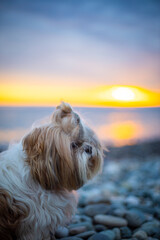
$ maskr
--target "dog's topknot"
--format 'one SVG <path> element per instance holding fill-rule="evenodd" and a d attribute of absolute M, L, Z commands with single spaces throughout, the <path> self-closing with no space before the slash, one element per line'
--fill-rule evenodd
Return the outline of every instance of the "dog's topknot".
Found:
<path fill-rule="evenodd" d="M 64 113 L 71 113 L 72 112 L 72 108 L 71 107 L 68 103 L 62 102 L 61 103 L 58 107 L 57 105 L 57 109 L 61 109 Z"/>

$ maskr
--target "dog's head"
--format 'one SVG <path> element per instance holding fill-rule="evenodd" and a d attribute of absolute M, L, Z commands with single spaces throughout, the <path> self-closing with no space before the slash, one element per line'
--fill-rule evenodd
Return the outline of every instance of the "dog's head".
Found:
<path fill-rule="evenodd" d="M 65 103 L 61 103 L 61 105 L 57 107 L 51 118 L 51 122 L 48 124 L 32 130 L 23 140 L 23 147 L 26 154 L 26 160 L 30 167 L 32 176 L 34 180 L 39 182 L 44 189 L 51 190 L 60 190 L 62 189 L 73 190 L 77 189 L 98 173 L 101 169 L 103 160 L 101 144 L 93 131 L 83 123 L 78 114 L 74 112 L 69 104 Z"/>

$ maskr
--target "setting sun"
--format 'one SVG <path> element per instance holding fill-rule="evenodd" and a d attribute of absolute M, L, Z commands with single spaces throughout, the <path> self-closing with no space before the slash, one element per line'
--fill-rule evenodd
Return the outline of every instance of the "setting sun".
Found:
<path fill-rule="evenodd" d="M 160 104 L 160 93 L 146 89 L 137 86 L 121 85 L 114 85 L 110 86 L 106 86 L 96 89 L 97 93 L 96 97 L 103 106 L 116 107 L 140 107 L 159 106 Z"/>
<path fill-rule="evenodd" d="M 44 76 L 16 74 L 4 74 L 0 74 L 1 83 L 0 86 L 0 105 L 3 106 L 51 106 L 59 104 L 60 101 L 64 101 L 68 102 L 73 105 L 80 106 L 93 106 L 106 107 L 143 107 L 160 106 L 160 91 L 152 91 L 138 86 L 122 85 L 103 85 L 99 86 L 99 83 L 95 83 L 95 85 L 90 85 L 90 82 L 81 82 L 81 78 L 76 82 L 71 78 L 66 80 L 66 81 L 62 78 L 58 78 L 53 79 L 48 76 Z"/>
<path fill-rule="evenodd" d="M 113 99 L 114 98 L 118 100 L 125 101 L 130 101 L 134 99 L 135 98 L 135 94 L 134 93 L 130 88 L 126 87 L 119 87 L 115 88 L 112 92 Z"/>

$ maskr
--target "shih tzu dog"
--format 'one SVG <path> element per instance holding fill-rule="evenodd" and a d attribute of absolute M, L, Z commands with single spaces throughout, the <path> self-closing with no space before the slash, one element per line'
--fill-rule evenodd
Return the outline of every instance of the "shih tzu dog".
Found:
<path fill-rule="evenodd" d="M 73 191 L 79 188 L 87 182 L 87 180 L 91 179 L 101 170 L 103 161 L 101 144 L 93 131 L 83 123 L 78 114 L 74 112 L 69 104 L 65 103 L 61 103 L 56 109 L 51 118 L 49 123 L 33 129 L 27 135 L 23 137 L 21 141 L 0 155 L 0 240 L 10 240 L 14 239 L 23 240 L 50 240 L 50 233 L 54 233 L 58 226 L 62 226 L 69 222 L 71 216 L 75 213 L 77 201 Z"/>

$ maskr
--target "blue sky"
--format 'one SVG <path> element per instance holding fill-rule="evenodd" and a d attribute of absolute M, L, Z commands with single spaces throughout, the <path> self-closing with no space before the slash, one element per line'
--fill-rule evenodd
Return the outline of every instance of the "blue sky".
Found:
<path fill-rule="evenodd" d="M 160 88 L 160 1 L 152 0 L 132 0 L 128 1 L 88 0 L 76 1 L 66 0 L 39 0 L 35 1 L 27 0 L 4 0 L 0 0 L 0 72 L 7 73 L 9 72 L 49 76 L 55 79 L 59 78 L 63 81 L 70 81 L 72 78 L 72 83 L 79 84 L 80 80 L 84 85 L 86 81 L 92 85 L 129 84 L 144 87 L 155 90 Z"/>

